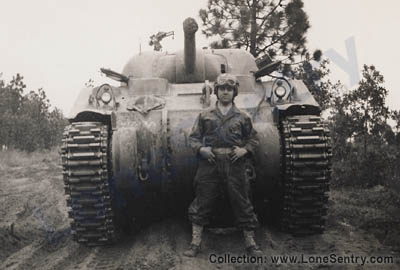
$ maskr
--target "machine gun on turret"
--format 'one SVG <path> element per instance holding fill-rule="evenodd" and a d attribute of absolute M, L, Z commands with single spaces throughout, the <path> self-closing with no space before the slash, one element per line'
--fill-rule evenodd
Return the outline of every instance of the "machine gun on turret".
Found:
<path fill-rule="evenodd" d="M 158 32 L 158 33 L 151 36 L 150 37 L 149 45 L 152 46 L 154 46 L 154 50 L 157 51 L 161 51 L 162 49 L 161 43 L 160 43 L 162 39 L 163 39 L 169 36 L 173 36 L 171 37 L 174 38 L 174 31 L 166 32 L 160 32 L 162 31 Z"/>

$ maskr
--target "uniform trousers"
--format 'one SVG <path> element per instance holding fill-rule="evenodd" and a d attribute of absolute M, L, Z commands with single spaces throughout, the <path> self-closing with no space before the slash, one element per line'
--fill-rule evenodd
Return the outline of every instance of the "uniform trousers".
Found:
<path fill-rule="evenodd" d="M 206 160 L 200 159 L 199 166 L 194 181 L 194 185 L 196 196 L 188 210 L 189 219 L 193 223 L 204 226 L 209 224 L 210 217 L 214 210 L 219 198 L 225 194 L 229 201 L 234 214 L 236 224 L 239 228 L 247 230 L 254 230 L 258 225 L 257 215 L 255 215 L 253 206 L 250 199 L 250 184 L 246 176 L 245 167 L 246 161 L 246 157 L 241 158 L 232 163 L 229 154 L 219 154 L 214 152 L 215 156 L 215 164 L 212 164 Z"/>

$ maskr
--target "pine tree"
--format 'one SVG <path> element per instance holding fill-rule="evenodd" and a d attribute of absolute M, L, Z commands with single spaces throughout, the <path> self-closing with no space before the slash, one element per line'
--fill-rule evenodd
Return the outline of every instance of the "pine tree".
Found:
<path fill-rule="evenodd" d="M 209 0 L 207 8 L 199 10 L 199 15 L 203 23 L 204 28 L 202 32 L 208 37 L 216 36 L 220 38 L 220 42 L 213 42 L 210 47 L 217 48 L 243 48 L 247 50 L 255 57 L 262 56 L 266 54 L 273 60 L 277 55 L 286 57 L 292 61 L 296 55 L 304 55 L 306 51 L 305 47 L 306 39 L 305 35 L 310 26 L 307 15 L 303 9 L 304 4 L 301 0 L 295 0 L 287 1 L 281 0 L 277 1 L 273 0 Z"/>
<path fill-rule="evenodd" d="M 384 80 L 383 76 L 376 69 L 373 65 L 370 66 L 364 65 L 362 72 L 363 77 L 359 84 L 358 88 L 351 92 L 348 97 L 349 101 L 349 109 L 353 119 L 354 129 L 354 135 L 359 138 L 362 139 L 364 147 L 364 155 L 367 151 L 368 139 L 371 135 L 375 137 L 383 138 L 384 132 L 386 128 L 387 122 L 390 116 L 390 112 L 385 103 L 388 92 L 386 88 L 383 86 Z"/>
<path fill-rule="evenodd" d="M 50 112 L 50 102 L 46 95 L 45 91 L 41 88 L 36 91 L 31 91 L 24 95 L 24 90 L 26 86 L 23 82 L 23 76 L 16 74 L 8 84 L 0 79 L 0 127 L 0 146 L 5 146 L 8 148 L 15 148 L 27 151 L 34 151 L 40 149 L 48 149 L 60 143 L 63 129 L 67 122 L 59 109 L 55 108 Z"/>

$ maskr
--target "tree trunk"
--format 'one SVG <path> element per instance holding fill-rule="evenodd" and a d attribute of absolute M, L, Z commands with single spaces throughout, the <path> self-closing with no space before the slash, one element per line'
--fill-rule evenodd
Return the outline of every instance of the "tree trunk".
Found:
<path fill-rule="evenodd" d="M 366 160 L 367 156 L 367 140 L 368 130 L 368 126 L 367 115 L 368 111 L 369 110 L 365 109 L 364 122 L 365 120 L 364 131 L 364 157 Z"/>
<path fill-rule="evenodd" d="M 258 0 L 253 0 L 253 2 L 251 8 L 251 20 L 250 39 L 250 53 L 255 57 L 257 57 L 256 49 L 257 27 L 257 22 L 256 20 Z"/>

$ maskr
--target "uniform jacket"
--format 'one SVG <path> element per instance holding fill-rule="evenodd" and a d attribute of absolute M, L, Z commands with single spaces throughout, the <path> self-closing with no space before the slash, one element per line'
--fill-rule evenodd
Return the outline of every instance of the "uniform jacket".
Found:
<path fill-rule="evenodd" d="M 227 114 L 223 115 L 215 104 L 214 108 L 201 112 L 196 120 L 189 138 L 189 144 L 197 155 L 201 146 L 210 146 L 214 148 L 221 147 L 230 147 L 237 146 L 245 148 L 250 153 L 254 155 L 258 145 L 257 132 L 254 130 L 251 119 L 246 113 L 239 110 L 233 103 L 231 108 Z"/>

